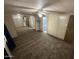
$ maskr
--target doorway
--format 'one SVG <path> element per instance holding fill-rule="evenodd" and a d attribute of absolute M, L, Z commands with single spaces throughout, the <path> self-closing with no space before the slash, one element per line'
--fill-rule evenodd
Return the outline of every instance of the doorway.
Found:
<path fill-rule="evenodd" d="M 46 25 L 47 27 L 46 23 L 47 25 L 47 20 L 45 14 L 43 17 L 43 32 L 47 33 L 46 32 Z"/>

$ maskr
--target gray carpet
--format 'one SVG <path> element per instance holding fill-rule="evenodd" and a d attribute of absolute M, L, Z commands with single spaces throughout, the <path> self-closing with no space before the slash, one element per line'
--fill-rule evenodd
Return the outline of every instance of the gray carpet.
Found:
<path fill-rule="evenodd" d="M 45 33 L 40 32 L 36 32 L 32 30 L 29 30 L 21 32 L 18 33 L 19 35 L 20 36 L 15 39 L 16 47 L 13 51 L 12 53 L 14 57 L 12 58 L 15 59 L 73 59 L 73 47 L 69 44 L 59 39 L 57 39 L 48 35 Z"/>

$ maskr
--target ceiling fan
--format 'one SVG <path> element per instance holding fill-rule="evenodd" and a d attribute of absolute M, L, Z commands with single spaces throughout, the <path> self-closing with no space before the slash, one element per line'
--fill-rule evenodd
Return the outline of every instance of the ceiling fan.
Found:
<path fill-rule="evenodd" d="M 24 12 L 19 9 L 30 10 L 35 10 L 35 11 L 31 13 L 33 14 L 38 14 L 39 16 L 43 15 L 47 15 L 45 14 L 49 13 L 53 11 L 45 10 L 44 8 L 38 9 L 27 7 L 21 6 L 9 5 L 5 5 L 6 9 L 8 7 L 10 9 L 16 9 L 13 11 L 19 10 L 19 12 Z"/>

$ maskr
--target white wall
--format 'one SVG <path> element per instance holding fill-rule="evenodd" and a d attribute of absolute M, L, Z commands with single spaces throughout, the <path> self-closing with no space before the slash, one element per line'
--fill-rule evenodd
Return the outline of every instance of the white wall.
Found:
<path fill-rule="evenodd" d="M 27 18 L 25 17 L 24 16 L 24 20 L 23 23 L 24 21 L 24 26 L 28 26 L 26 25 L 27 21 L 26 23 Z"/>
<path fill-rule="evenodd" d="M 35 28 L 35 17 L 34 16 L 30 16 L 29 19 L 29 24 L 34 30 Z"/>
<path fill-rule="evenodd" d="M 15 26 L 13 22 L 11 14 L 5 14 L 4 18 L 4 22 L 8 29 L 10 34 L 11 34 L 12 38 L 18 37 L 17 36 L 17 34 Z"/>
<path fill-rule="evenodd" d="M 13 15 L 12 15 L 14 23 L 16 27 L 20 27 L 24 26 L 23 19 L 23 15 L 19 14 L 15 14 Z"/>
<path fill-rule="evenodd" d="M 47 17 L 47 33 L 51 35 L 55 36 L 61 39 L 64 39 L 65 34 L 67 27 L 67 26 L 69 19 L 69 14 L 65 14 L 55 13 L 50 13 L 52 14 L 48 14 Z"/>
<path fill-rule="evenodd" d="M 39 19 L 38 15 L 35 16 L 36 21 L 35 25 L 36 31 L 40 30 L 40 17 Z"/>

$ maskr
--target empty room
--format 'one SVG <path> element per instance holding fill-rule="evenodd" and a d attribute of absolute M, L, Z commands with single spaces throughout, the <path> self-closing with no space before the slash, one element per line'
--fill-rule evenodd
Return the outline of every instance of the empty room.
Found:
<path fill-rule="evenodd" d="M 5 36 L 4 40 L 5 44 L 4 49 L 4 59 L 74 59 L 74 0 L 4 0 L 4 38 Z"/>

